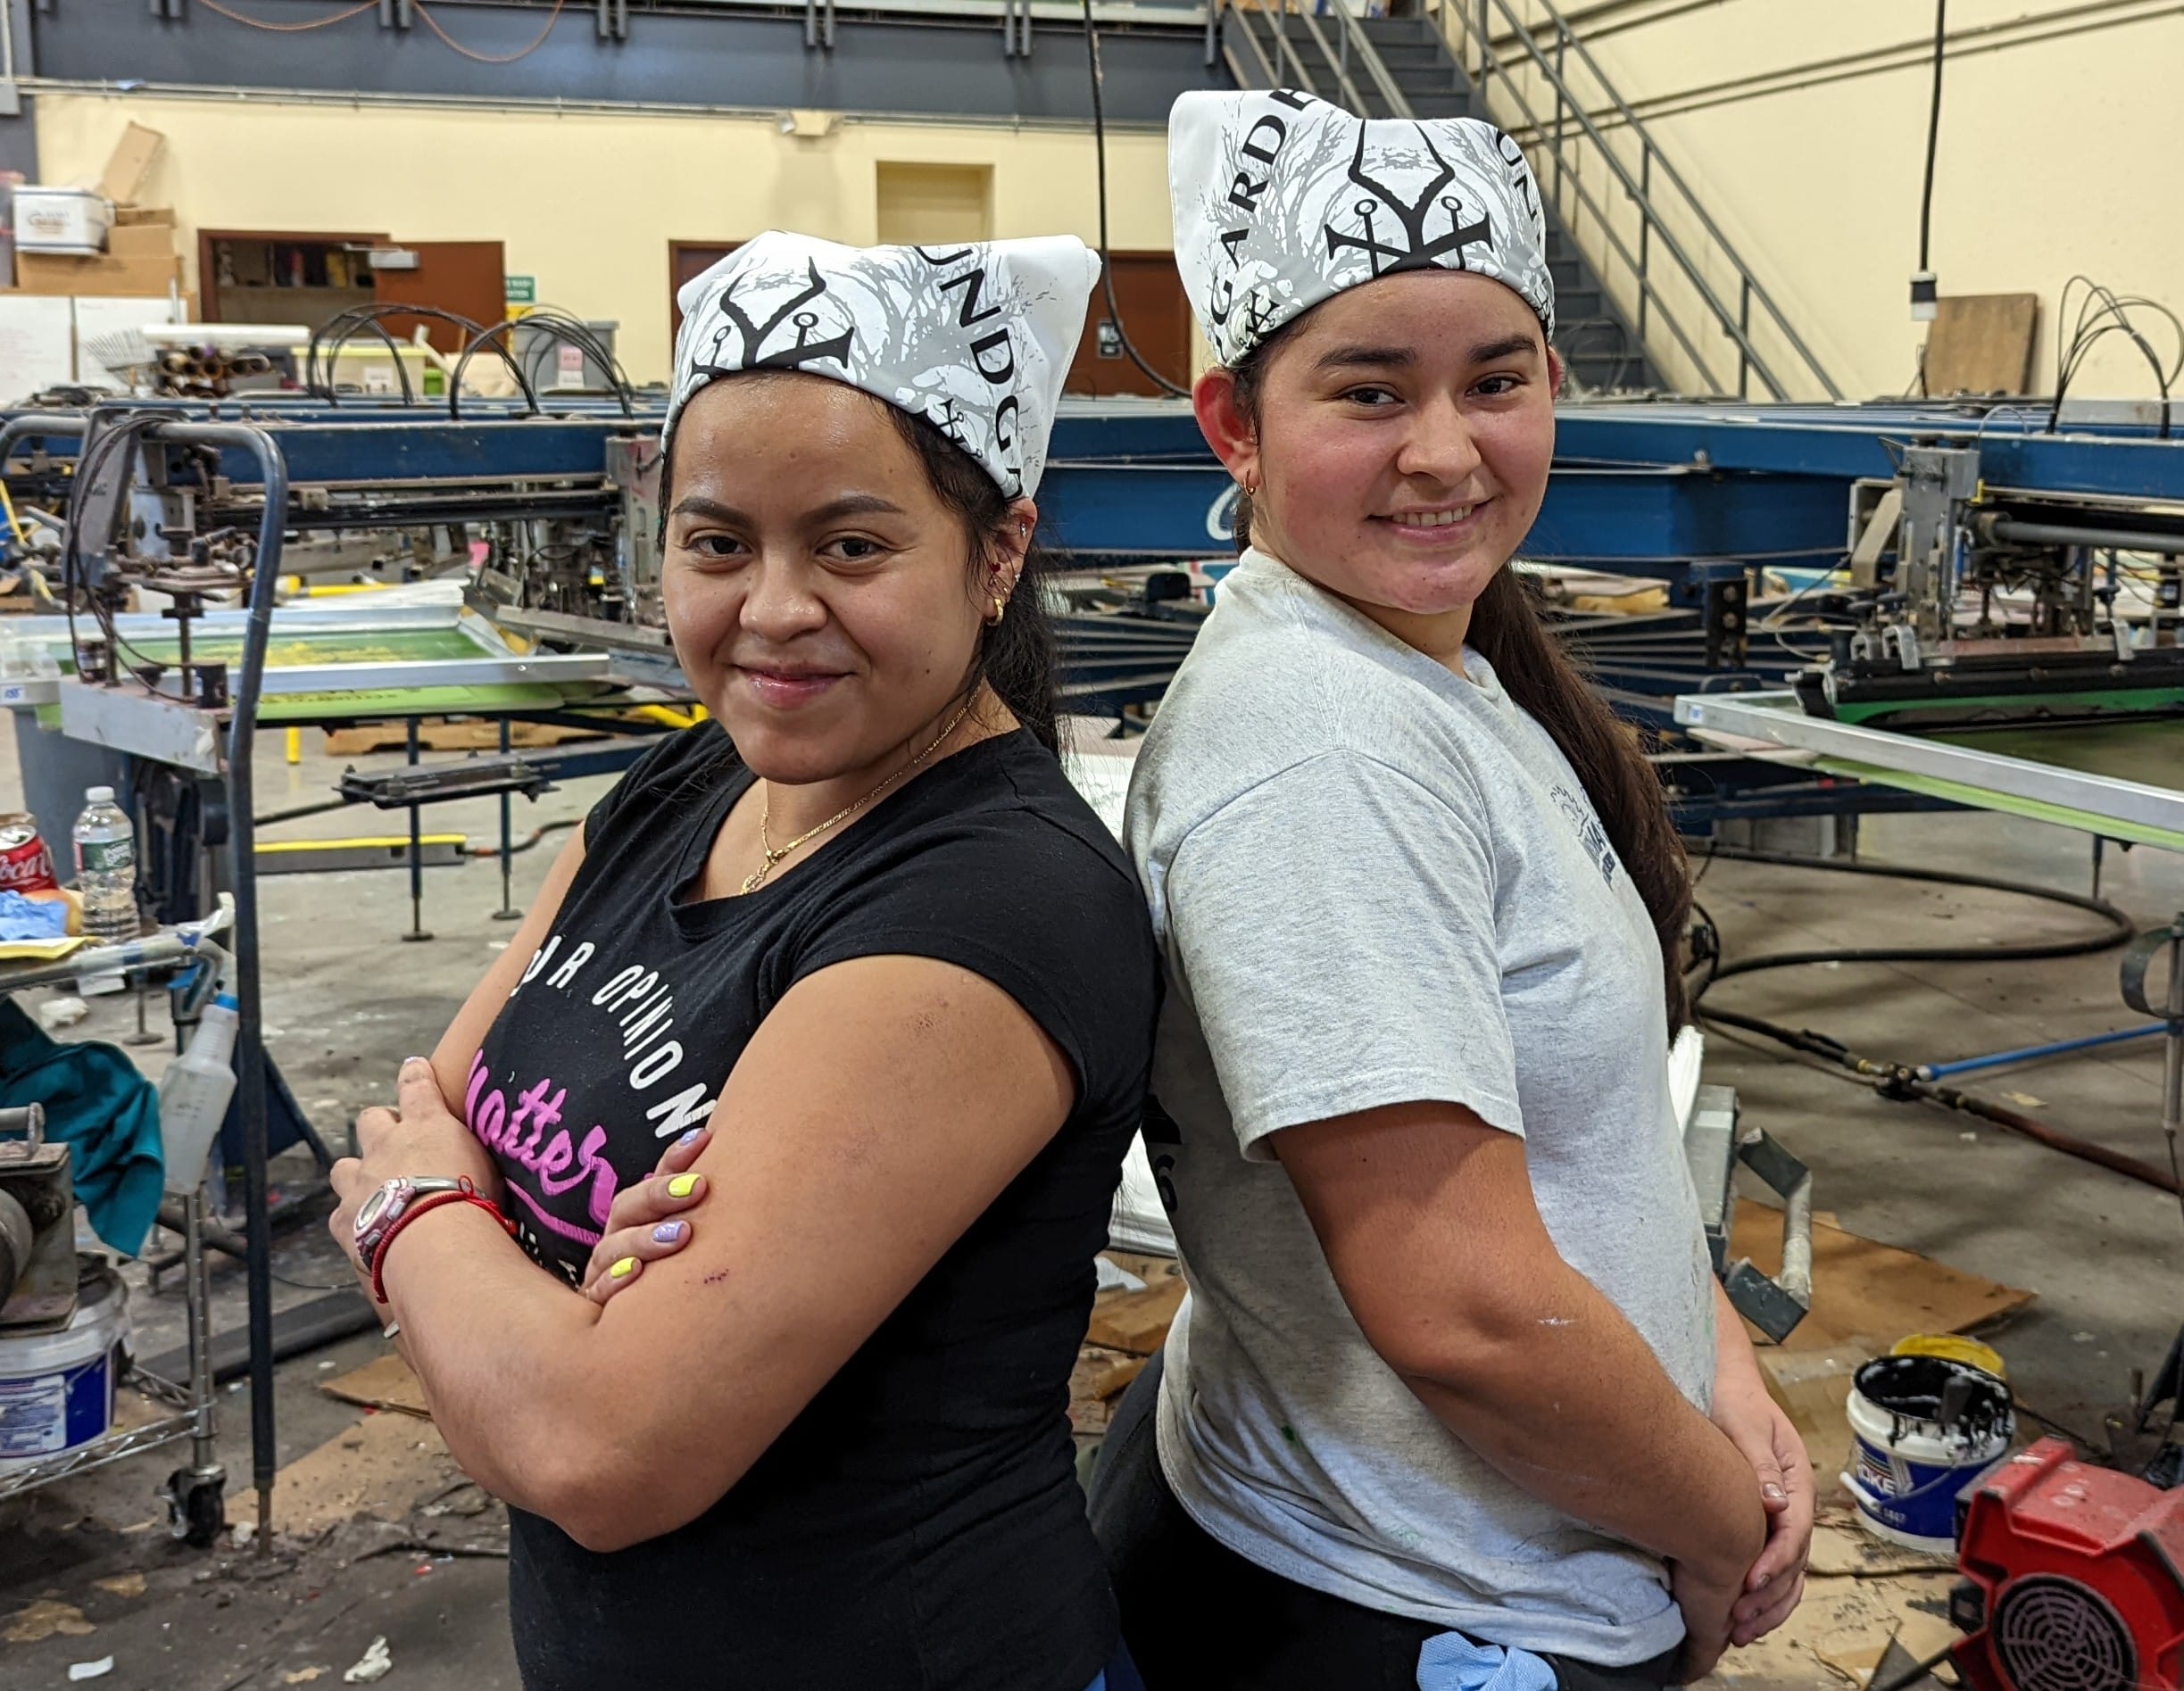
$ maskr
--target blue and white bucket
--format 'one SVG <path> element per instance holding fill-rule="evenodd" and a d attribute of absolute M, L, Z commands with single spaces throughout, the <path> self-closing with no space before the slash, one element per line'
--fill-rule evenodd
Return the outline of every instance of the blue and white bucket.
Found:
<path fill-rule="evenodd" d="M 113 1424 L 115 1391 L 121 1369 L 120 1348 L 126 1337 L 126 1287 L 109 1265 L 95 1257 L 80 1258 L 78 1308 L 66 1328 L 47 1333 L 0 1337 L 0 1474 L 65 1455 L 107 1435 Z"/>
<path fill-rule="evenodd" d="M 1853 1438 L 1849 1471 L 1841 1476 L 1866 1529 L 1880 1538 L 1943 1557 L 1955 1553 L 1958 1502 L 2003 1461 L 2014 1437 L 2015 1424 L 2007 1384 L 1991 1373 L 1948 1357 L 1912 1354 L 1875 1358 L 1857 1369 L 1847 1407 Z"/>

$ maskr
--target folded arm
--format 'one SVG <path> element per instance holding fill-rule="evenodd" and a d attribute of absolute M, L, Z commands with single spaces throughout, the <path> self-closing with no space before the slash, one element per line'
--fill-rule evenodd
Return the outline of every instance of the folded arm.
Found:
<path fill-rule="evenodd" d="M 1060 1126 L 1075 1095 L 1070 1066 L 1034 1020 L 997 986 L 952 964 L 885 955 L 838 963 L 800 982 L 768 1015 L 725 1086 L 695 1168 L 707 1177 L 687 1247 L 602 1306 L 536 1268 L 482 1210 L 451 1204 L 417 1219 L 387 1252 L 385 1278 L 392 1312 L 449 1447 L 469 1472 L 511 1503 L 549 1518 L 592 1549 L 618 1549 L 687 1523 L 724 1495 Z M 406 1069 L 402 1118 L 445 1107 L 422 1064 Z"/>

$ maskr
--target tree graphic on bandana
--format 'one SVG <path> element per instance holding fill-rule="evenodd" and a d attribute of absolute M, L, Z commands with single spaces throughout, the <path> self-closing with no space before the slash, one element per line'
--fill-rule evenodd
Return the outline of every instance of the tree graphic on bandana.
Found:
<path fill-rule="evenodd" d="M 1081 329 L 1097 265 L 1083 245 L 1069 237 L 921 248 L 893 246 L 856 249 L 771 231 L 740 248 L 688 291 L 667 429 L 694 392 L 723 376 L 751 369 L 800 369 L 841 380 L 928 420 L 980 463 L 1011 499 L 1038 485 L 1055 402 Z"/>
<path fill-rule="evenodd" d="M 1171 181 L 1178 264 L 1201 327 L 1224 359 L 1233 362 L 1279 327 L 1338 291 L 1389 274 L 1429 268 L 1470 270 L 1499 280 L 1521 294 L 1552 334 L 1553 289 L 1545 258 L 1545 225 L 1535 181 L 1516 144 L 1492 126 L 1476 119 L 1364 120 L 1311 95 L 1278 92 L 1189 94 L 1178 102 L 1171 124 Z"/>

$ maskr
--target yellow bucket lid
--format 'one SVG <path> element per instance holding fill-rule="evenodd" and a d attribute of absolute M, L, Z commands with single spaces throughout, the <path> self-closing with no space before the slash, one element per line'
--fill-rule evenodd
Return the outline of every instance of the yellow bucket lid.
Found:
<path fill-rule="evenodd" d="M 2006 1367 L 2000 1355 L 1989 1346 L 1971 1339 L 1953 1334 L 1926 1334 L 1907 1336 L 1891 1347 L 1891 1355 L 1929 1355 L 1952 1361 L 1989 1372 L 1998 1379 L 2006 1379 Z"/>

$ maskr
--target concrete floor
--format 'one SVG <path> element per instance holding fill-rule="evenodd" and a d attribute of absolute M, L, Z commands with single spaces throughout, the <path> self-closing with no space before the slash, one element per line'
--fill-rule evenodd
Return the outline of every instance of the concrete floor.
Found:
<path fill-rule="evenodd" d="M 2089 1431 L 2127 1394 L 2130 1369 L 2155 1365 L 2183 1315 L 2184 1221 L 2173 1198 L 1957 1115 L 1882 1100 L 1827 1075 L 1715 1040 L 1707 1077 L 1739 1087 L 1748 1112 L 1814 1167 L 1818 1205 L 1851 1230 L 2037 1292 L 2038 1302 L 1996 1336 L 2023 1398 L 2047 1416 Z M 251 1556 L 194 1552 L 166 1542 L 151 1494 L 173 1462 L 161 1452 L 0 1507 L 0 1622 L 42 1598 L 79 1605 L 95 1633 L 0 1645 L 0 1682 L 15 1688 L 64 1684 L 69 1663 L 115 1656 L 103 1686 L 193 1691 L 283 1686 L 311 1666 L 329 1666 L 328 1683 L 384 1633 L 403 1686 L 512 1687 L 502 1567 L 492 1561 L 353 1560 L 336 1544 L 261 1568 Z M 508 936 L 494 867 L 477 863 L 428 875 L 428 943 L 406 944 L 407 877 L 390 872 L 269 879 L 263 885 L 269 1045 L 320 1131 L 337 1141 L 358 1109 L 387 1098 L 401 1057 L 428 1049 Z M 1800 968 L 1723 982 L 1716 1003 L 1826 1032 L 1873 1055 L 1934 1061 L 2125 1025 L 2113 953 L 2064 962 Z M 1732 957 L 1818 946 L 1981 944 L 2083 931 L 2084 916 L 2019 898 L 1716 861 L 1698 888 Z M 2151 1042 L 1968 1082 L 2070 1131 L 2165 1164 L 2159 1119 L 2160 1045 Z M 2087 841 L 2042 825 L 1970 815 L 1869 821 L 1861 850 L 1873 860 L 1957 867 L 2082 890 L 2089 880 Z M 278 1440 L 283 1463 L 336 1436 L 357 1414 L 316 1390 L 330 1371 L 370 1360 L 382 1342 L 370 1334 L 280 1370 Z M 2184 909 L 2184 862 L 2151 850 L 2109 852 L 2104 891 L 2147 924 Z M 314 1224 L 282 1239 L 276 1262 L 284 1306 L 341 1280 L 332 1246 Z M 314 752 L 290 768 L 274 735 L 262 752 L 262 810 L 320 797 L 342 767 Z M 140 1290 L 135 1306 L 139 1355 L 179 1339 L 179 1297 Z M 608 783 L 602 778 L 517 807 L 517 828 L 580 816 Z M 282 839 L 398 832 L 400 817 L 353 812 L 284 825 Z M 239 1490 L 249 1476 L 246 1403 L 224 1396 L 221 1447 Z M 497 807 L 486 800 L 428 812 L 429 825 L 492 839 Z M 117 1038 L 134 1025 L 133 1007 L 106 999 L 69 1037 Z M 562 835 L 514 859 L 519 906 L 540 880 Z M 241 1321 L 240 1269 L 220 1266 L 220 1325 Z M 18 791 L 12 749 L 0 736 L 0 801 Z M 95 1582 L 135 1571 L 146 1577 L 141 1596 L 125 1596 Z"/>

